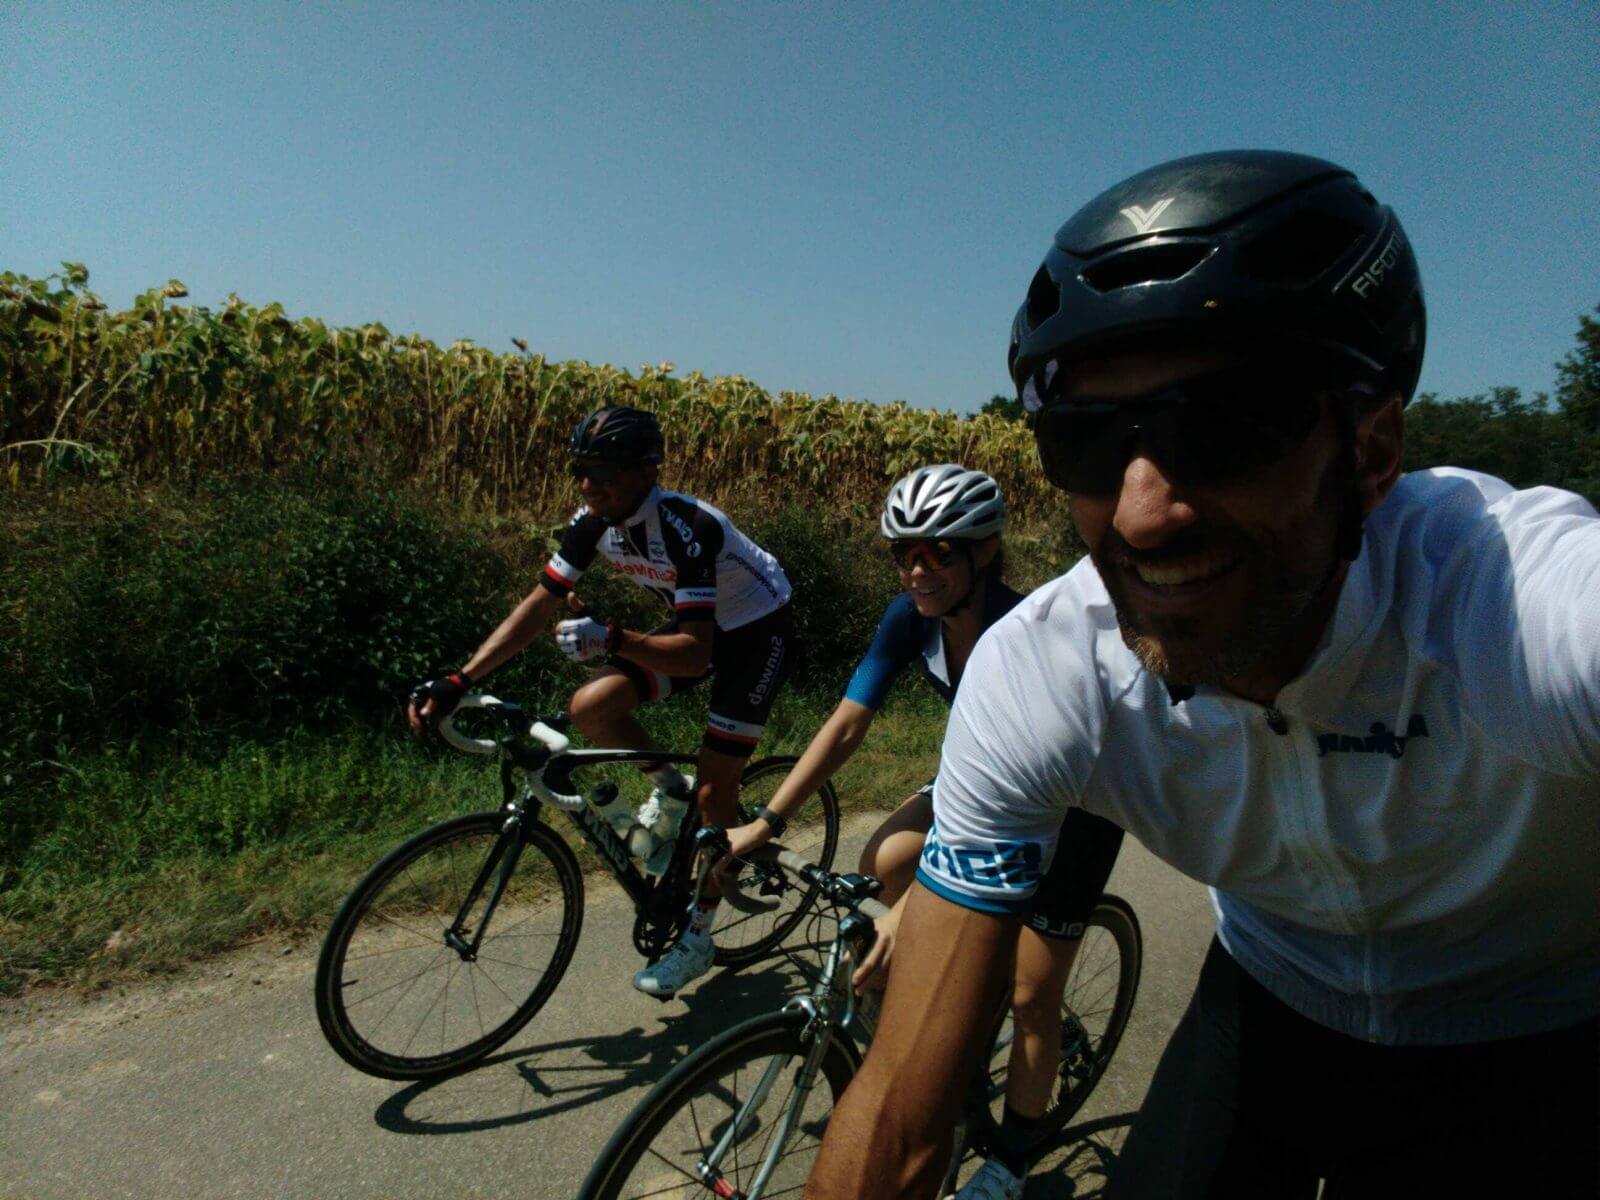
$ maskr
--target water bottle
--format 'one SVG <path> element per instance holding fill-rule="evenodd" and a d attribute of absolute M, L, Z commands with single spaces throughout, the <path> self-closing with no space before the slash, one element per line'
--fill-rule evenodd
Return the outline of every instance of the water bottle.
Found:
<path fill-rule="evenodd" d="M 646 864 L 646 872 L 651 873 L 648 865 L 659 845 L 654 828 L 660 818 L 661 808 L 655 792 L 640 806 L 636 815 L 631 821 L 631 828 L 626 835 L 630 855 L 636 860 Z"/>
<path fill-rule="evenodd" d="M 645 866 L 646 873 L 656 876 L 664 874 L 670 864 L 676 845 L 677 834 L 691 803 L 689 795 L 678 796 L 663 792 L 655 818 L 650 824 L 650 830 L 657 843 Z M 645 811 L 655 801 L 654 796 L 641 808 L 639 818 L 644 823 Z M 692 781 L 688 789 L 692 791 Z"/>
<path fill-rule="evenodd" d="M 587 798 L 591 807 L 612 829 L 619 837 L 626 841 L 634 824 L 634 819 L 627 804 L 618 802 L 619 791 L 615 783 L 603 782 L 590 792 Z"/>

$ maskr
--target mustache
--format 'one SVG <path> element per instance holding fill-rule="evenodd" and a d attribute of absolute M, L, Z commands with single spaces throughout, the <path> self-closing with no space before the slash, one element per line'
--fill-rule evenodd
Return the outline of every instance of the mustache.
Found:
<path fill-rule="evenodd" d="M 1129 565 L 1157 565 L 1167 562 L 1222 552 L 1244 555 L 1254 548 L 1250 540 L 1237 532 L 1193 526 L 1182 530 L 1158 546 L 1145 548 L 1134 547 L 1113 529 L 1106 529 L 1095 556 L 1099 560 Z"/>

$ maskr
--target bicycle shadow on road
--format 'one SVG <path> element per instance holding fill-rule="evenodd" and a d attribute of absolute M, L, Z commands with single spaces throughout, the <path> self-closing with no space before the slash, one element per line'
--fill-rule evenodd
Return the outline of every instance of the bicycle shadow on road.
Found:
<path fill-rule="evenodd" d="M 766 970 L 722 971 L 664 1010 L 660 1028 L 650 1030 L 637 1026 L 619 1033 L 526 1046 L 491 1056 L 472 1069 L 444 1079 L 414 1083 L 386 1099 L 373 1114 L 376 1124 L 390 1132 L 417 1136 L 468 1133 L 534 1122 L 631 1092 L 642 1092 L 672 1068 L 692 1048 L 750 1017 L 774 1011 L 804 986 L 793 970 L 772 970 L 779 962 L 769 959 Z"/>
<path fill-rule="evenodd" d="M 1029 1200 L 1096 1200 L 1103 1195 L 1105 1186 L 1135 1112 L 1126 1112 L 1097 1118 L 1067 1127 L 1050 1141 L 1028 1177 L 1026 1194 Z"/>

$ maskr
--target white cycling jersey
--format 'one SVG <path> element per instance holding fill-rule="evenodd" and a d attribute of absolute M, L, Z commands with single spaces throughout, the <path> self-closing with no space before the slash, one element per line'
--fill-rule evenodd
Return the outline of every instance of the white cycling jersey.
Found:
<path fill-rule="evenodd" d="M 703 501 L 661 489 L 654 486 L 631 515 L 614 526 L 582 507 L 567 526 L 558 553 L 548 562 L 542 582 L 549 589 L 563 595 L 577 583 L 598 552 L 606 557 L 620 572 L 664 601 L 678 621 L 713 619 L 720 630 L 736 629 L 775 611 L 790 600 L 791 586 L 777 559 L 738 530 L 724 513 Z"/>
<path fill-rule="evenodd" d="M 1549 487 L 1518 491 L 1489 476 L 1444 468 L 1407 475 L 1367 522 L 1363 552 L 1350 569 L 1321 647 L 1269 710 L 1213 687 L 1178 702 L 1123 644 L 1109 597 L 1089 559 L 1036 592 L 987 632 L 971 657 L 946 735 L 919 880 L 956 903 L 999 912 L 1018 910 L 1049 863 L 1064 809 L 1078 805 L 1125 827 L 1167 862 L 1211 887 L 1221 940 L 1246 971 L 1303 1015 L 1353 1036 L 1393 1043 L 1455 1043 L 1552 1030 L 1600 1013 L 1600 518 L 1582 498 Z"/>

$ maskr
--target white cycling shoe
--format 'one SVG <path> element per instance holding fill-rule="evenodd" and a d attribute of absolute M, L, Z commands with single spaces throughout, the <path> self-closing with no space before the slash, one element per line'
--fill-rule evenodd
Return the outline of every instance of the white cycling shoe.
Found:
<path fill-rule="evenodd" d="M 988 1159 L 960 1191 L 954 1194 L 946 1200 L 1022 1200 L 1026 1179 L 1015 1175 L 997 1159 Z"/>
<path fill-rule="evenodd" d="M 686 936 L 673 945 L 660 959 L 640 970 L 633 979 L 634 989 L 659 998 L 669 998 L 689 983 L 708 972 L 713 965 L 714 947 L 709 939 L 692 939 Z"/>

